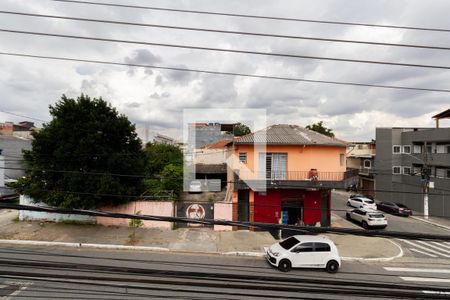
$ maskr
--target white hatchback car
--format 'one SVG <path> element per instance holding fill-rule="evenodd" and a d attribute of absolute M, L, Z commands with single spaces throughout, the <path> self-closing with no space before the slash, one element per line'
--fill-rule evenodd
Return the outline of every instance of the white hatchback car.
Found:
<path fill-rule="evenodd" d="M 382 212 L 374 210 L 359 208 L 361 209 L 354 209 L 346 213 L 347 220 L 352 220 L 356 221 L 360 223 L 364 229 L 368 229 L 370 227 L 386 228 L 388 223 L 386 218 Z"/>
<path fill-rule="evenodd" d="M 292 268 L 323 268 L 332 273 L 336 273 L 341 265 L 341 260 L 337 248 L 333 242 L 324 236 L 302 235 L 296 235 L 288 238 L 265 249 L 267 259 L 269 263 L 285 273 Z"/>
<path fill-rule="evenodd" d="M 352 207 L 368 209 L 377 210 L 377 207 L 374 201 L 374 200 L 368 198 L 362 197 L 351 197 L 353 198 L 349 198 L 347 202 L 347 205 Z"/>

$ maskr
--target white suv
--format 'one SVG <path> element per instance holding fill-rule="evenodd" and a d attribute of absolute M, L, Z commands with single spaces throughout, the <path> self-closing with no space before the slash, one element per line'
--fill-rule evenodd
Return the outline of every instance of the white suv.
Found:
<path fill-rule="evenodd" d="M 376 204 L 375 204 L 374 200 L 368 198 L 362 197 L 351 197 L 353 198 L 349 198 L 347 202 L 347 205 L 352 207 L 368 209 L 376 210 L 377 208 Z"/>
<path fill-rule="evenodd" d="M 286 272 L 293 268 L 323 268 L 332 273 L 337 272 L 341 264 L 340 257 L 337 248 L 333 242 L 326 237 L 322 236 L 302 235 L 295 235 L 297 236 L 292 236 L 278 243 L 273 244 L 269 249 L 265 247 L 266 257 L 270 264 L 276 267 L 280 270 Z"/>
<path fill-rule="evenodd" d="M 354 209 L 347 212 L 346 215 L 347 220 L 352 220 L 356 221 L 360 223 L 364 229 L 368 229 L 370 227 L 386 228 L 387 224 L 387 220 L 383 213 L 379 211 L 367 209 Z"/>

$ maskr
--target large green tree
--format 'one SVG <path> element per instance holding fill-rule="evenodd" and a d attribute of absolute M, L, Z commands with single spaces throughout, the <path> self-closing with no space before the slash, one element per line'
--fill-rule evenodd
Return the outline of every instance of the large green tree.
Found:
<path fill-rule="evenodd" d="M 246 125 L 242 123 L 236 123 L 233 128 L 233 132 L 234 136 L 242 136 L 251 133 L 251 129 Z"/>
<path fill-rule="evenodd" d="M 15 188 L 20 192 L 30 196 L 49 205 L 67 208 L 92 208 L 123 203 L 132 199 L 143 192 L 142 177 L 145 170 L 145 158 L 141 142 L 137 136 L 134 125 L 130 123 L 126 116 L 120 114 L 104 100 L 82 95 L 76 99 L 70 99 L 64 95 L 55 105 L 50 106 L 51 121 L 43 126 L 42 130 L 34 134 L 31 151 L 24 151 L 26 170 L 26 177 L 18 181 Z"/>
<path fill-rule="evenodd" d="M 323 125 L 323 121 L 319 121 L 318 123 L 314 123 L 306 126 L 307 129 L 315 131 L 322 134 L 330 137 L 334 137 L 335 136 L 333 132 L 332 132 L 333 130 L 328 128 Z"/>
<path fill-rule="evenodd" d="M 150 143 L 146 145 L 145 151 L 147 163 L 146 164 L 146 173 L 148 177 L 144 182 L 148 194 L 153 195 L 158 195 L 163 194 L 163 191 L 168 190 L 172 190 L 177 197 L 182 190 L 183 178 L 183 154 L 180 148 L 176 145 L 162 144 L 154 144 Z"/>

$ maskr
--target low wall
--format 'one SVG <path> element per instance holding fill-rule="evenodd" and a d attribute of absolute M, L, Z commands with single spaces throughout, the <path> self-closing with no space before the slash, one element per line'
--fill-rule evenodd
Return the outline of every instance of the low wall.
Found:
<path fill-rule="evenodd" d="M 214 219 L 217 220 L 223 220 L 232 221 L 232 208 L 233 206 L 231 202 L 217 202 L 215 203 L 214 204 Z M 214 225 L 214 230 L 217 231 L 232 231 L 233 227 L 231 226 L 218 225 Z"/>
<path fill-rule="evenodd" d="M 100 209 L 100 211 L 117 213 L 132 214 L 148 215 L 165 216 L 172 217 L 174 210 L 174 203 L 171 201 L 135 201 L 125 204 L 113 207 L 104 207 Z M 103 217 L 97 217 L 96 219 L 98 224 L 106 226 L 117 226 L 128 227 L 130 223 L 130 219 L 113 218 Z M 171 222 L 153 221 L 143 220 L 143 227 L 148 228 L 158 228 L 171 229 L 172 227 Z"/>
<path fill-rule="evenodd" d="M 71 214 L 66 214 L 52 213 L 32 211 L 28 211 L 20 210 L 19 213 L 19 221 L 27 221 L 25 220 L 33 221 L 43 221 L 60 222 L 69 221 L 87 223 L 92 223 L 92 224 L 96 222 L 96 218 L 94 216 L 90 216 Z M 33 206 L 48 207 L 45 203 L 40 202 L 36 203 L 33 202 L 32 198 L 21 194 L 20 199 L 20 204 L 23 205 Z"/>

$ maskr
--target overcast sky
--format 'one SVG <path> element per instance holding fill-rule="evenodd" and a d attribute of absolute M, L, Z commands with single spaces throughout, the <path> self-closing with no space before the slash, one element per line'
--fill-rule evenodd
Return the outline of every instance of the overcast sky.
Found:
<path fill-rule="evenodd" d="M 432 115 L 450 108 L 450 93 L 424 92 L 294 82 L 167 71 L 10 57 L 0 55 L 0 109 L 49 121 L 48 106 L 56 102 L 63 93 L 71 97 L 85 93 L 92 97 L 103 97 L 139 127 L 145 127 L 177 138 L 181 137 L 183 108 L 266 108 L 269 124 L 288 123 L 303 126 L 321 120 L 335 131 L 337 137 L 351 141 L 363 141 L 375 138 L 375 127 L 414 126 L 420 127 L 434 126 Z M 0 32 L 0 51 L 169 66 L 219 71 L 325 80 L 444 89 L 450 89 L 450 70 L 428 69 L 249 55 L 127 44 L 72 40 L 54 37 L 41 37 Z M 450 51 L 362 45 L 257 37 L 93 23 L 15 16 L 0 14 L 0 28 L 153 42 L 308 55 L 450 66 Z M 419 44 L 450 47 L 450 33 L 263 20 L 96 6 L 53 2 L 48 0 L 1 0 L 0 10 L 15 11 L 204 28 L 385 42 Z M 308 0 L 174 0 L 170 1 L 112 0 L 106 2 L 163 7 L 297 18 L 441 28 L 450 28 L 450 2 L 446 0 L 367 1 L 363 0 Z M 25 118 L 0 113 L 0 121 L 19 121 Z M 446 121 L 442 125 L 450 126 L 450 122 Z"/>

